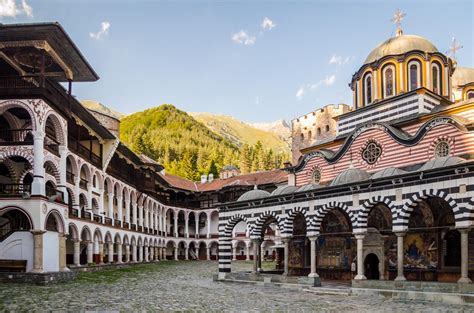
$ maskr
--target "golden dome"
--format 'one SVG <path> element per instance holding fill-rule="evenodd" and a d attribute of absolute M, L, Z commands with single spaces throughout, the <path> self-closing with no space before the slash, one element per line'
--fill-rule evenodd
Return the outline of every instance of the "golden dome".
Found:
<path fill-rule="evenodd" d="M 368 64 L 380 59 L 385 56 L 390 55 L 398 55 L 406 53 L 415 50 L 419 50 L 425 52 L 438 52 L 438 50 L 431 42 L 424 38 L 419 36 L 413 35 L 406 35 L 400 34 L 395 37 L 390 38 L 376 47 L 368 56 L 363 64 Z"/>
<path fill-rule="evenodd" d="M 473 83 L 474 81 L 474 68 L 458 67 L 457 67 L 454 72 L 452 76 L 452 85 L 456 87 L 465 85 L 469 83 Z"/>

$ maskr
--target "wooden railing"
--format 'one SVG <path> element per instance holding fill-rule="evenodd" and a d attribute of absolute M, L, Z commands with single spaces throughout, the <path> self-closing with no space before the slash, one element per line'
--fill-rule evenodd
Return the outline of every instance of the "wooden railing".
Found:
<path fill-rule="evenodd" d="M 33 144 L 33 140 L 32 129 L 3 129 L 5 130 L 0 130 L 0 145 L 31 145 Z"/>
<path fill-rule="evenodd" d="M 31 194 L 31 185 L 29 184 L 0 184 L 0 196 L 20 196 L 28 194 Z"/>
<path fill-rule="evenodd" d="M 41 86 L 42 84 L 42 79 L 38 76 L 0 76 L 0 89 L 18 89 L 33 88 L 37 88 Z"/>
<path fill-rule="evenodd" d="M 46 135 L 44 139 L 44 148 L 50 152 L 57 156 L 61 156 L 59 154 L 59 147 L 60 143 L 54 138 L 50 136 Z"/>
<path fill-rule="evenodd" d="M 66 171 L 66 181 L 69 183 L 74 185 L 75 184 L 74 180 L 75 176 L 72 172 L 68 171 Z"/>
<path fill-rule="evenodd" d="M 85 190 L 89 189 L 88 188 L 87 186 L 88 182 L 88 181 L 82 178 L 81 178 L 79 182 L 79 187 Z"/>
<path fill-rule="evenodd" d="M 87 160 L 88 160 L 94 165 L 100 168 L 102 167 L 102 161 L 101 157 L 92 152 L 91 150 L 84 146 L 77 140 L 73 138 L 69 137 L 68 140 L 68 148 L 75 153 L 76 153 Z"/>

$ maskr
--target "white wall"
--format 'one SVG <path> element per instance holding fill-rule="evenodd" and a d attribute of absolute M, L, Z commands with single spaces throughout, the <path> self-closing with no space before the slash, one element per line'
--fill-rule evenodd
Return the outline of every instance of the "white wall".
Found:
<path fill-rule="evenodd" d="M 29 271 L 33 268 L 33 235 L 29 232 L 21 232 L 19 231 L 12 234 L 7 238 L 4 241 L 0 242 L 0 259 L 21 260 L 27 260 L 27 266 L 26 270 Z"/>
<path fill-rule="evenodd" d="M 44 271 L 49 272 L 55 272 L 59 271 L 59 240 L 58 233 L 56 232 L 47 231 L 43 236 L 43 263 Z"/>

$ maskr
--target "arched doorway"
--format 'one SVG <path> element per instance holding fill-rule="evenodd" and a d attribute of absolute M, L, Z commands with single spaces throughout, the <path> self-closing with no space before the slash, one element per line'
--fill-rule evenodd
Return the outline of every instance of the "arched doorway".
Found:
<path fill-rule="evenodd" d="M 380 262 L 378 258 L 374 253 L 371 253 L 366 256 L 364 263 L 365 273 L 366 278 L 370 280 L 376 280 L 380 279 L 379 264 Z"/>

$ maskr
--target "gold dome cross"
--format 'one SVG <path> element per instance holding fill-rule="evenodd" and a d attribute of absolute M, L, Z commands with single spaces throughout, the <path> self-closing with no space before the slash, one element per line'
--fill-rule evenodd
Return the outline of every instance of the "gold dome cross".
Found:
<path fill-rule="evenodd" d="M 397 27 L 397 36 L 399 36 L 403 34 L 402 28 L 401 27 L 401 23 L 404 18 L 407 15 L 399 9 L 397 9 L 394 14 L 392 19 L 391 20 Z"/>

